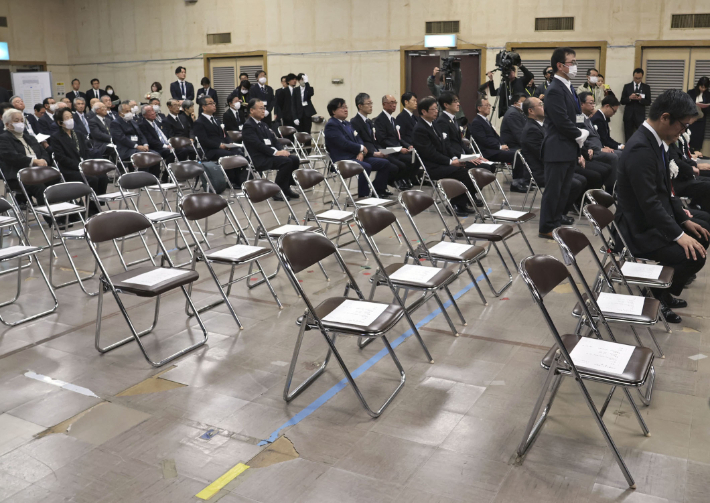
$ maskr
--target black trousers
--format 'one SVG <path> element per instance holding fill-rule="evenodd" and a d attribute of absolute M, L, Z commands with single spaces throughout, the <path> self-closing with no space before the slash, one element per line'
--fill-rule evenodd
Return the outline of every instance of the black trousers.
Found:
<path fill-rule="evenodd" d="M 358 198 L 370 195 L 370 189 L 365 176 L 373 171 L 377 171 L 377 176 L 372 182 L 373 187 L 380 197 L 383 195 L 387 188 L 387 184 L 390 179 L 397 171 L 396 167 L 384 158 L 377 158 L 372 156 L 363 161 L 355 161 L 365 168 L 365 173 L 358 175 Z"/>
<path fill-rule="evenodd" d="M 629 117 L 625 117 L 623 121 L 624 123 L 624 129 L 625 137 L 626 143 L 639 127 L 644 123 L 645 117 L 641 116 L 638 117 L 634 116 Z"/>
<path fill-rule="evenodd" d="M 504 162 L 512 164 L 515 157 L 515 153 L 518 149 L 510 149 L 508 150 L 501 150 L 490 155 L 484 155 L 485 158 L 491 161 L 496 162 L 502 163 Z M 522 163 L 516 163 L 516 167 L 513 173 L 513 179 L 523 178 L 526 170 Z"/>
<path fill-rule="evenodd" d="M 386 159 L 392 164 L 398 168 L 394 178 L 396 180 L 407 179 L 412 180 L 419 170 L 419 164 L 417 158 L 413 163 L 411 154 L 389 154 Z"/>
<path fill-rule="evenodd" d="M 292 172 L 299 168 L 299 158 L 295 155 L 291 155 L 287 156 L 274 156 L 271 161 L 270 169 L 278 171 L 275 178 L 275 183 L 281 187 L 284 191 L 288 190 L 293 183 Z M 262 172 L 265 168 L 256 167 L 257 171 Z"/>
<path fill-rule="evenodd" d="M 311 133 L 312 125 L 312 121 L 311 116 L 307 116 L 309 117 L 304 117 L 299 119 L 299 125 L 295 126 L 298 132 L 305 132 L 310 134 Z"/>
<path fill-rule="evenodd" d="M 592 160 L 594 166 L 602 164 L 608 166 L 607 173 L 603 181 L 604 187 L 607 192 L 611 194 L 613 192 L 613 188 L 616 181 L 619 156 L 612 152 L 603 152 L 599 151 L 594 153 Z"/>
<path fill-rule="evenodd" d="M 568 201 L 577 162 L 576 159 L 565 162 L 545 162 L 545 189 L 542 198 L 540 213 L 539 233 L 548 233 L 561 225 L 561 217 Z"/>
<path fill-rule="evenodd" d="M 706 178 L 702 179 L 697 179 L 689 182 L 680 190 L 676 189 L 675 192 L 678 197 L 689 197 L 692 201 L 692 205 L 699 205 L 703 211 L 710 211 L 710 180 Z"/>
<path fill-rule="evenodd" d="M 685 252 L 681 246 L 674 242 L 658 250 L 642 254 L 638 254 L 643 258 L 653 260 L 664 266 L 672 266 L 674 269 L 674 276 L 671 286 L 667 291 L 674 296 L 680 295 L 685 285 L 691 276 L 695 274 L 701 270 L 705 264 L 706 258 L 699 257 L 695 260 L 686 258 Z M 701 225 L 710 231 L 710 224 L 703 220 L 696 218 L 691 218 L 692 221 Z M 654 289 L 653 293 L 657 297 L 661 298 L 666 291 L 662 289 Z M 696 238 L 706 250 L 710 243 L 704 238 L 700 239 Z"/>
<path fill-rule="evenodd" d="M 569 196 L 563 211 L 563 215 L 573 211 L 573 205 L 576 203 L 580 203 L 582 196 L 587 189 L 587 179 L 576 173 L 573 176 L 571 183 Z M 542 184 L 537 186 L 544 188 L 544 178 Z"/>
<path fill-rule="evenodd" d="M 452 173 L 449 173 L 444 176 L 437 176 L 437 166 L 427 167 L 429 175 L 430 175 L 434 181 L 442 179 L 454 179 L 463 183 L 472 197 L 476 197 L 477 192 L 473 183 L 468 173 L 468 167 L 460 167 Z M 471 203 L 465 193 L 452 199 L 451 203 L 457 206 L 465 207 Z M 445 166 L 447 170 L 451 166 Z"/>

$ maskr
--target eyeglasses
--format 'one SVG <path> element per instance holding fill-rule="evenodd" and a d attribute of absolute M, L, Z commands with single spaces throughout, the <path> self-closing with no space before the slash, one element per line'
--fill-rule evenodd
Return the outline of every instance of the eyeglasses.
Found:
<path fill-rule="evenodd" d="M 690 123 L 680 123 L 683 129 L 682 133 L 683 132 L 687 131 L 691 125 Z"/>

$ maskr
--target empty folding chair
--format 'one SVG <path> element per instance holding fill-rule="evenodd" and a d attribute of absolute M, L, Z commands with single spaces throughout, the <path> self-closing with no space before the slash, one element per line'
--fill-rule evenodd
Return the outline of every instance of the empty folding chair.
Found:
<path fill-rule="evenodd" d="M 60 171 L 55 168 L 47 166 L 45 167 L 39 167 L 25 168 L 20 170 L 17 175 L 17 180 L 27 202 L 25 206 L 24 222 L 24 227 L 28 240 L 30 235 L 30 213 L 36 222 L 44 238 L 46 245 L 42 245 L 42 250 L 50 246 L 50 240 L 43 227 L 38 214 L 27 191 L 26 187 L 40 185 L 48 186 L 59 181 L 63 181 Z M 44 209 L 44 206 L 37 207 Z"/>
<path fill-rule="evenodd" d="M 192 192 L 197 192 L 198 184 L 202 183 L 207 192 L 216 193 L 208 177 L 205 173 L 205 169 L 199 161 L 188 160 L 168 164 L 168 173 L 173 183 L 177 188 L 179 198 L 185 196 L 184 192 L 188 189 Z"/>
<path fill-rule="evenodd" d="M 198 279 L 199 275 L 196 271 L 174 268 L 172 262 L 162 241 L 152 222 L 146 216 L 132 210 L 114 210 L 96 214 L 86 223 L 86 240 L 101 270 L 96 324 L 95 347 L 101 353 L 106 353 L 135 339 L 146 360 L 154 367 L 159 367 L 205 344 L 207 340 L 207 333 L 203 323 L 185 287 Z M 149 356 L 140 338 L 151 332 L 157 326 L 161 296 L 177 288 L 181 289 L 190 308 L 194 313 L 202 332 L 202 339 L 158 361 L 153 361 Z M 97 247 L 98 243 L 124 238 L 131 235 L 138 234 L 151 230 L 162 252 L 161 266 L 142 266 L 113 275 L 109 275 L 107 268 L 101 260 Z M 100 340 L 104 291 L 111 292 L 130 330 L 132 335 L 102 348 Z M 136 329 L 121 299 L 120 294 L 128 294 L 147 299 L 155 299 L 155 309 L 151 326 L 141 332 Z M 163 267 L 167 261 L 168 267 Z"/>
<path fill-rule="evenodd" d="M 280 237 L 278 243 L 278 254 L 286 272 L 306 306 L 305 314 L 299 320 L 300 327 L 286 381 L 283 396 L 285 401 L 290 402 L 306 389 L 320 376 L 324 373 L 332 355 L 334 355 L 351 387 L 369 415 L 376 419 L 392 401 L 405 383 L 405 373 L 387 338 L 387 334 L 407 314 L 400 305 L 366 301 L 360 289 L 334 244 L 321 234 L 304 232 L 290 232 Z M 369 338 L 381 338 L 399 373 L 399 384 L 393 392 L 377 410 L 371 408 L 356 383 L 354 378 L 336 347 L 336 337 L 339 335 Z M 309 296 L 299 282 L 296 274 L 331 256 L 334 256 L 336 260 L 345 271 L 348 279 L 343 296 L 327 298 L 317 305 L 313 304 Z M 328 345 L 328 351 L 322 364 L 314 373 L 292 391 L 291 387 L 305 331 L 319 330 Z M 356 299 L 346 297 L 351 289 L 358 295 Z"/>
<path fill-rule="evenodd" d="M 542 195 L 544 191 L 544 187 L 539 186 L 533 174 L 532 170 L 522 155 L 521 150 L 517 150 L 515 159 L 514 160 L 514 165 L 518 157 L 520 160 L 516 162 L 521 162 L 525 167 L 530 177 L 527 190 L 520 210 L 531 212 L 533 208 L 535 200 L 538 192 Z M 532 199 L 530 200 L 530 204 L 526 211 L 526 205 L 531 192 L 532 192 Z"/>
<path fill-rule="evenodd" d="M 192 149 L 195 153 L 196 159 L 201 159 L 201 157 L 193 142 L 190 138 L 182 137 L 171 137 L 168 141 L 171 150 L 176 160 L 178 160 L 177 151 L 188 148 Z"/>
<path fill-rule="evenodd" d="M 319 150 L 318 145 L 314 142 L 312 137 L 309 133 L 303 132 L 299 132 L 294 135 L 294 146 L 297 153 L 302 162 L 307 161 L 311 168 L 315 169 L 318 162 L 323 164 L 324 168 L 328 168 L 328 157 Z M 310 152 L 306 150 L 310 148 Z"/>
<path fill-rule="evenodd" d="M 249 245 L 245 234 L 226 200 L 217 194 L 209 193 L 194 193 L 186 196 L 181 200 L 178 207 L 194 243 L 193 258 L 191 268 L 195 270 L 197 262 L 204 262 L 217 286 L 221 295 L 222 299 L 211 303 L 198 309 L 198 312 L 203 312 L 219 305 L 225 303 L 240 329 L 244 328 L 229 298 L 232 286 L 236 283 L 243 280 L 250 280 L 253 275 L 260 274 L 268 286 L 280 310 L 282 305 L 258 260 L 272 254 L 271 248 Z M 225 218 L 237 237 L 237 244 L 211 247 L 207 236 L 198 221 L 221 212 L 225 213 Z M 214 269 L 213 264 L 227 265 L 231 267 L 229 280 L 223 285 Z M 236 279 L 234 277 L 236 267 L 241 265 L 255 263 L 257 267 L 257 272 L 247 274 Z M 202 242 L 193 230 L 191 223 L 196 226 L 202 237 Z M 193 315 L 190 311 L 186 305 L 187 315 Z M 191 293 L 191 285 L 187 292 Z"/>
<path fill-rule="evenodd" d="M 505 260 L 498 247 L 498 243 L 502 243 L 514 265 L 515 261 L 505 239 L 513 234 L 513 227 L 507 224 L 496 224 L 474 223 L 465 228 L 454 209 L 451 200 L 461 195 L 466 194 L 472 206 L 476 206 L 464 183 L 453 179 L 443 179 L 436 182 L 437 187 L 443 198 L 446 207 L 455 220 L 455 225 L 453 229 L 445 228 L 442 237 L 447 236 L 454 241 L 462 237 L 467 243 L 472 244 L 479 240 L 488 241 L 488 252 L 492 246 L 495 250 L 508 276 L 508 281 L 500 290 L 496 291 L 486 274 L 486 280 L 494 296 L 498 297 L 512 284 L 513 280 L 511 272 Z"/>
<path fill-rule="evenodd" d="M 591 310 L 594 316 L 599 316 L 597 305 L 602 301 L 603 319 L 611 322 L 629 325 L 639 345 L 643 345 L 633 325 L 645 326 L 661 358 L 665 357 L 650 327 L 656 324 L 659 318 L 660 306 L 660 301 L 650 297 L 617 294 L 613 285 L 587 237 L 580 231 L 572 227 L 560 227 L 553 230 L 553 237 L 559 246 L 565 263 L 573 267 L 585 290 L 585 301 L 590 302 L 589 298 L 594 298 L 594 305 Z M 594 292 L 590 288 L 577 262 L 576 256 L 587 248 L 593 257 L 593 261 L 602 277 L 602 281 L 597 282 Z M 573 310 L 573 315 L 579 318 L 576 333 L 578 333 L 583 325 L 589 325 L 590 321 L 584 316 L 585 312 L 578 303 Z M 620 307 L 630 302 L 636 312 L 626 312 Z M 605 286 L 609 289 L 611 293 L 602 293 Z"/>
<path fill-rule="evenodd" d="M 17 284 L 14 298 L 0 303 L 0 308 L 7 306 L 16 302 L 21 294 L 22 282 L 22 270 L 27 266 L 22 266 L 23 259 L 27 257 L 31 265 L 34 256 L 34 263 L 37 267 L 54 301 L 54 305 L 51 309 L 11 322 L 0 314 L 0 322 L 7 326 L 15 326 L 51 314 L 57 309 L 58 303 L 57 298 L 45 273 L 36 255 L 42 251 L 42 247 L 31 246 L 19 218 L 19 210 L 4 198 L 0 198 L 0 235 L 10 228 L 17 236 L 18 244 L 2 248 L 2 241 L 0 237 L 0 264 L 16 260 L 16 266 L 2 273 L 17 272 Z"/>
<path fill-rule="evenodd" d="M 97 176 L 105 175 L 112 172 L 119 173 L 118 167 L 110 161 L 105 159 L 91 159 L 79 162 L 79 170 L 83 179 L 85 184 L 89 185 L 86 176 Z M 100 195 L 96 195 L 96 199 L 101 203 L 105 203 L 108 209 L 112 209 L 110 203 L 115 202 L 119 202 L 118 209 L 120 209 L 124 199 L 123 194 L 119 191 L 112 192 Z M 125 197 L 134 197 L 138 194 L 127 192 Z"/>
<path fill-rule="evenodd" d="M 560 334 L 557 329 L 544 302 L 544 297 L 558 285 L 567 280 L 587 317 L 591 320 L 591 315 L 572 277 L 563 263 L 548 255 L 533 255 L 522 260 L 520 266 L 521 275 L 547 323 L 555 343 L 542 361 L 542 367 L 549 371 L 517 451 L 519 463 L 531 446 L 548 417 L 563 376 L 572 376 L 577 383 L 584 399 L 629 486 L 635 488 L 635 483 L 603 420 L 603 414 L 617 386 L 622 387 L 627 398 L 631 404 L 642 431 L 647 436 L 651 435 L 630 393 L 628 388 L 641 388 L 647 383 L 652 387 L 654 353 L 647 348 L 617 344 L 602 315 L 601 319 L 608 331 L 610 341 L 603 340 L 594 320 L 590 324 L 596 338 L 583 337 L 576 334 Z M 610 385 L 611 390 L 601 410 L 597 408 L 584 382 L 589 381 Z M 596 303 L 592 298 L 590 305 L 596 308 Z M 598 362 L 593 362 L 593 356 L 598 356 Z"/>
<path fill-rule="evenodd" d="M 249 171 L 249 162 L 244 156 L 234 155 L 230 156 L 221 157 L 218 162 L 226 181 L 229 191 L 228 197 L 229 197 L 231 201 L 237 200 L 240 195 L 241 197 L 241 190 L 233 186 L 226 172 L 233 170 L 242 171 Z"/>

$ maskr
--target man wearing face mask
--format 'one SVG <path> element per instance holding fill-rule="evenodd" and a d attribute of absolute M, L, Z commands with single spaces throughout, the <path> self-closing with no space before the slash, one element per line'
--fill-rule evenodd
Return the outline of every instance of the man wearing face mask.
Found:
<path fill-rule="evenodd" d="M 299 84 L 294 92 L 294 96 L 296 107 L 296 111 L 299 124 L 296 125 L 297 131 L 302 132 L 311 133 L 312 123 L 312 116 L 317 113 L 312 103 L 312 99 L 314 91 L 308 80 L 308 76 L 303 73 L 299 73 L 297 79 Z"/>
<path fill-rule="evenodd" d="M 295 89 L 297 82 L 297 76 L 290 72 L 286 77 L 287 86 L 281 93 L 279 97 L 280 99 L 278 105 L 281 115 L 283 125 L 298 128 L 300 122 L 297 110 L 295 97 L 297 93 Z"/>
<path fill-rule="evenodd" d="M 119 118 L 110 122 L 110 131 L 113 142 L 117 147 L 120 158 L 124 161 L 130 161 L 130 156 L 137 152 L 146 152 L 150 151 L 147 140 L 141 130 L 138 124 L 134 121 L 134 117 L 129 104 L 124 102 L 118 106 Z M 149 169 L 156 176 L 160 176 L 160 166 L 155 166 Z"/>
<path fill-rule="evenodd" d="M 150 98 L 149 103 L 153 108 L 156 113 L 156 122 L 161 123 L 165 120 L 166 116 L 161 112 L 161 104 L 159 99 L 157 98 Z"/>
<path fill-rule="evenodd" d="M 229 108 L 223 113 L 223 123 L 225 127 L 225 131 L 241 131 L 243 124 L 240 117 L 241 101 L 240 97 L 235 95 L 231 99 L 229 102 Z"/>
<path fill-rule="evenodd" d="M 262 70 L 258 70 L 255 74 L 258 83 L 250 88 L 250 98 L 253 99 L 255 98 L 263 102 L 264 102 L 266 113 L 265 117 L 260 121 L 263 122 L 271 129 L 273 111 L 275 103 L 274 91 L 271 87 L 267 85 L 267 78 L 266 73 Z"/>
<path fill-rule="evenodd" d="M 137 122 L 138 123 L 142 122 L 142 117 L 140 114 L 140 108 L 135 100 L 127 100 L 122 103 L 126 103 L 130 106 L 130 110 L 133 115 L 133 120 Z"/>
<path fill-rule="evenodd" d="M 586 129 L 582 130 L 584 119 L 577 94 L 571 84 L 571 80 L 577 73 L 576 51 L 568 47 L 554 49 L 551 62 L 555 75 L 547 90 L 544 109 L 545 115 L 544 125 L 546 134 L 543 144 L 543 154 L 545 177 L 545 190 L 542 197 L 539 227 L 539 237 L 552 239 L 552 231 L 562 224 L 562 216 L 570 193 L 572 182 L 581 148 L 589 134 Z"/>
<path fill-rule="evenodd" d="M 247 104 L 249 100 L 250 96 L 251 83 L 246 79 L 240 81 L 237 88 L 227 97 L 227 102 L 230 103 L 232 102 L 233 98 L 237 97 L 240 102 L 239 111 L 239 115 L 240 123 L 242 124 L 245 122 L 247 114 Z"/>
<path fill-rule="evenodd" d="M 56 111 L 58 107 L 56 101 L 51 97 L 46 97 L 42 103 L 46 111 L 46 114 L 38 120 L 37 124 L 39 131 L 39 133 L 51 136 L 53 134 L 58 131 L 56 124 L 53 119 L 53 115 Z"/>
<path fill-rule="evenodd" d="M 595 68 L 587 69 L 587 82 L 584 83 L 577 87 L 577 94 L 579 95 L 583 92 L 587 92 L 591 94 L 594 100 L 594 103 L 597 108 L 601 108 L 601 103 L 605 96 L 603 82 L 599 77 L 599 73 Z"/>

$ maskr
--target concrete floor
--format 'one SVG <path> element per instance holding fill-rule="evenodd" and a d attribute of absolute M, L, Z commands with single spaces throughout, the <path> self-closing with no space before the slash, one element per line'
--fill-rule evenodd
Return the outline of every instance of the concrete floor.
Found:
<path fill-rule="evenodd" d="M 288 405 L 281 396 L 298 329 L 295 322 L 305 308 L 281 271 L 273 283 L 285 307 L 281 312 L 265 287 L 248 290 L 242 282 L 235 286 L 231 299 L 246 328 L 241 333 L 223 305 L 202 315 L 210 335 L 207 345 L 162 368 L 151 368 L 133 342 L 102 356 L 93 348 L 97 298 L 87 296 L 75 285 L 58 290 L 60 306 L 56 313 L 20 327 L 0 329 L 0 502 L 167 502 L 200 501 L 194 496 L 238 463 L 254 464 L 219 491 L 210 501 L 235 502 L 558 502 L 705 502 L 710 500 L 710 359 L 710 323 L 702 306 L 707 303 L 708 281 L 703 273 L 684 294 L 690 307 L 679 311 L 684 320 L 669 335 L 660 327 L 654 331 L 668 358 L 655 360 L 657 377 L 652 406 L 640 409 L 653 435 L 643 437 L 624 395 L 617 391 L 604 420 L 639 486 L 629 490 L 574 382 L 565 380 L 547 423 L 522 464 L 515 464 L 515 451 L 545 377 L 539 361 L 554 341 L 520 277 L 499 299 L 483 286 L 489 306 L 483 306 L 474 289 L 464 293 L 458 302 L 468 322 L 464 328 L 451 308 L 450 312 L 462 336 L 454 338 L 433 299 L 412 315 L 423 336 L 436 363 L 428 364 L 417 341 L 409 336 L 395 350 L 406 370 L 406 386 L 380 418 L 371 420 L 348 385 L 333 389 L 344 377 L 334 360 L 319 381 Z M 148 350 L 163 357 L 201 337 L 195 320 L 184 317 L 184 299 L 179 291 L 163 296 L 158 330 L 144 338 Z M 377 405 L 397 386 L 398 374 L 387 356 L 370 366 L 357 380 L 367 399 Z M 300 274 L 303 286 L 314 301 L 343 294 L 344 277 L 333 260 L 324 261 L 332 281 L 326 282 L 317 267 Z M 10 316 L 45 308 L 50 300 L 35 269 L 23 272 L 23 295 L 18 305 L 3 309 Z M 309 332 L 305 338 L 294 383 L 314 370 L 325 355 L 326 345 L 320 333 Z M 340 337 L 337 345 L 351 371 L 365 364 L 383 349 L 381 340 L 359 350 L 354 339 Z M 572 293 L 561 287 L 545 299 L 561 330 L 573 331 Z M 107 342 L 128 335 L 127 326 L 110 296 L 104 306 L 102 334 Z M 367 296 L 375 261 L 352 251 L 341 252 Z M 198 305 L 216 298 L 214 283 L 202 264 L 193 294 Z M 376 240 L 388 263 L 402 260 L 403 249 L 388 228 Z M 150 322 L 153 304 L 125 295 L 125 303 L 139 328 Z M 524 226 L 536 252 L 561 257 L 556 243 L 538 238 L 536 220 Z M 96 398 L 25 376 L 28 371 L 89 389 Z M 82 271 L 94 267 L 84 242 L 70 244 Z M 420 217 L 419 226 L 434 240 L 443 226 L 430 213 Z M 493 256 L 482 260 L 496 286 L 505 280 L 499 260 Z M 2 299 L 14 291 L 14 276 L 0 276 Z M 588 385 L 598 405 L 609 391 L 604 385 Z M 630 330 L 614 325 L 618 341 L 634 344 Z M 113 251 L 104 246 L 107 266 L 115 272 L 120 267 Z M 527 253 L 519 236 L 510 243 L 518 261 Z M 461 293 L 472 285 L 465 275 L 450 290 Z M 410 329 L 401 321 L 391 333 L 392 342 Z M 593 271 L 590 256 L 583 254 L 579 261 L 589 277 Z M 284 451 L 257 444 L 273 435 Z M 65 256 L 57 269 L 60 281 L 69 275 Z M 389 302 L 392 295 L 381 286 L 375 299 Z M 402 210 L 395 210 L 406 231 L 413 236 Z M 578 226 L 598 245 L 584 220 Z M 306 207 L 300 202 L 293 207 L 301 217 Z M 171 249 L 173 231 L 163 233 Z M 522 195 L 512 194 L 513 205 L 521 203 Z M 230 242 L 215 233 L 216 245 Z M 263 261 L 273 271 L 276 258 Z M 36 227 L 32 242 L 39 243 Z M 126 249 L 138 249 L 137 240 Z"/>

